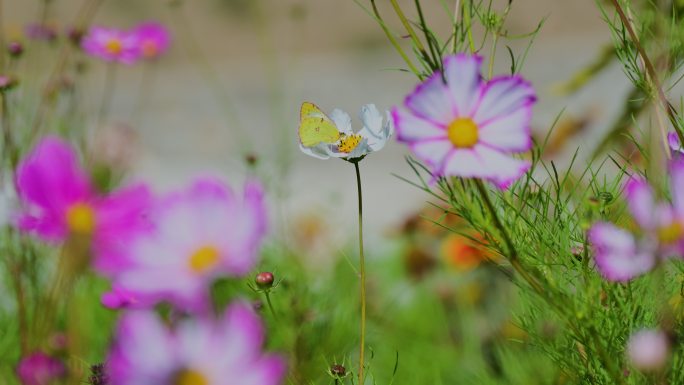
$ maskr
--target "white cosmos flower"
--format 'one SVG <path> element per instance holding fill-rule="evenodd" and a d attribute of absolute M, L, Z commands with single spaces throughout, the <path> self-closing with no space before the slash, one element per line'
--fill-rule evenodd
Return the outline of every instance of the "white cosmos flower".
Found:
<path fill-rule="evenodd" d="M 342 135 L 336 143 L 321 143 L 311 147 L 305 147 L 300 142 L 300 148 L 303 153 L 320 159 L 341 158 L 348 160 L 356 160 L 365 156 L 372 152 L 381 150 L 393 134 L 394 128 L 388 111 L 383 118 L 383 116 L 374 104 L 367 104 L 362 107 L 359 116 L 363 124 L 362 129 L 357 132 L 353 132 L 350 115 L 339 109 L 335 109 L 330 113 L 330 118 Z"/>

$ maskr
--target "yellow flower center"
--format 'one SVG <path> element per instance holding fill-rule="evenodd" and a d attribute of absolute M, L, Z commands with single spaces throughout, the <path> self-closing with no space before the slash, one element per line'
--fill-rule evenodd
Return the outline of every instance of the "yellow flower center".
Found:
<path fill-rule="evenodd" d="M 115 38 L 110 38 L 105 44 L 105 49 L 109 54 L 113 55 L 117 55 L 121 53 L 123 49 L 123 47 L 122 43 L 119 39 Z"/>
<path fill-rule="evenodd" d="M 193 370 L 182 370 L 176 375 L 172 385 L 207 385 L 210 383 L 205 376 L 201 373 L 197 371 Z"/>
<path fill-rule="evenodd" d="M 674 221 L 666 226 L 664 226 L 658 229 L 657 233 L 659 241 L 666 244 L 675 242 L 681 238 L 684 234 L 684 227 L 679 221 Z"/>
<path fill-rule="evenodd" d="M 142 43 L 142 52 L 144 56 L 149 58 L 151 57 L 155 57 L 158 53 L 158 49 L 157 44 L 153 41 L 146 41 Z"/>
<path fill-rule="evenodd" d="M 452 143 L 457 148 L 472 148 L 478 141 L 478 128 L 471 118 L 457 118 L 448 125 L 447 130 L 448 137 Z"/>
<path fill-rule="evenodd" d="M 354 134 L 349 135 L 342 135 L 340 140 L 338 146 L 339 151 L 345 153 L 349 153 L 353 151 L 360 143 L 362 139 L 361 135 Z"/>
<path fill-rule="evenodd" d="M 194 272 L 198 273 L 202 273 L 207 271 L 215 266 L 219 261 L 219 251 L 215 247 L 211 246 L 203 246 L 195 251 L 190 257 L 189 262 L 190 267 Z"/>
<path fill-rule="evenodd" d="M 76 203 L 69 207 L 66 213 L 66 222 L 68 227 L 72 233 L 85 234 L 89 234 L 93 232 L 95 225 L 95 213 L 92 207 L 85 203 Z"/>

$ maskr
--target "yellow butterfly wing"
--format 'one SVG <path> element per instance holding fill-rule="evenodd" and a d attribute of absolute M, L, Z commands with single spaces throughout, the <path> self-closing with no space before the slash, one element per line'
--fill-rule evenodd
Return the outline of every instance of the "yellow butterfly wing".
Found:
<path fill-rule="evenodd" d="M 308 102 L 304 102 L 301 107 L 300 114 L 299 137 L 303 146 L 308 147 L 312 147 L 322 143 L 334 143 L 338 141 L 341 135 L 335 124 L 322 110 L 312 103 Z"/>

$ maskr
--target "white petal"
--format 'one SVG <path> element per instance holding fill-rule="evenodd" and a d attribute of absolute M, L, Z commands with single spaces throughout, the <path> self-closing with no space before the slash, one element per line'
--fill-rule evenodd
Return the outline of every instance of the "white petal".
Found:
<path fill-rule="evenodd" d="M 529 161 L 517 159 L 507 155 L 483 144 L 479 144 L 474 147 L 477 156 L 482 161 L 484 177 L 495 183 L 501 188 L 507 188 L 513 182 L 522 176 L 529 169 L 531 165 Z"/>
<path fill-rule="evenodd" d="M 480 93 L 481 81 L 480 68 L 482 61 L 482 57 L 471 55 L 460 54 L 447 57 L 444 61 L 445 76 L 447 80 L 448 87 L 455 104 L 459 116 L 471 116 L 473 106 L 476 102 Z"/>
<path fill-rule="evenodd" d="M 437 139 L 433 140 L 425 140 L 414 142 L 409 146 L 416 156 L 433 168 L 435 172 L 439 173 L 441 169 L 441 166 L 449 152 L 454 149 L 452 143 L 447 139 Z"/>
<path fill-rule="evenodd" d="M 437 123 L 447 124 L 456 117 L 455 107 L 447 87 L 444 83 L 441 74 L 438 73 L 433 75 L 422 83 L 418 85 L 414 91 L 405 98 L 405 105 L 416 115 Z"/>
<path fill-rule="evenodd" d="M 447 135 L 445 127 L 421 118 L 408 111 L 395 107 L 392 111 L 392 119 L 398 133 L 398 141 L 411 142 L 425 139 L 444 138 L 446 139 Z"/>
<path fill-rule="evenodd" d="M 351 122 L 351 117 L 345 112 L 339 109 L 335 109 L 330 113 L 330 118 L 334 123 L 340 132 L 348 135 L 353 133 Z"/>
<path fill-rule="evenodd" d="M 360 118 L 365 128 L 366 128 L 375 136 L 379 136 L 383 128 L 382 121 L 383 123 L 383 117 L 378 110 L 374 104 L 368 104 L 361 107 Z"/>
<path fill-rule="evenodd" d="M 483 126 L 490 120 L 504 117 L 512 113 L 521 108 L 531 108 L 531 106 L 536 100 L 535 92 L 531 85 L 526 81 L 520 77 L 516 76 L 511 77 L 507 76 L 502 76 L 491 80 L 482 88 L 480 98 L 473 115 L 473 119 L 479 126 Z"/>
<path fill-rule="evenodd" d="M 316 158 L 325 160 L 330 158 L 328 147 L 324 144 L 320 144 L 313 147 L 309 147 L 303 146 L 300 142 L 299 146 L 301 151 L 305 154 Z"/>

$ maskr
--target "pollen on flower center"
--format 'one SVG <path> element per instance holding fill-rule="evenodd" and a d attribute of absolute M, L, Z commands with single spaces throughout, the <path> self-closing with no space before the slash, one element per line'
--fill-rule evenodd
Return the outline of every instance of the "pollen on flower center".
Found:
<path fill-rule="evenodd" d="M 340 140 L 338 144 L 338 151 L 345 153 L 349 153 L 353 151 L 360 143 L 362 139 L 361 135 L 354 134 L 349 135 L 343 135 Z"/>
<path fill-rule="evenodd" d="M 197 273 L 202 273 L 210 269 L 216 265 L 219 261 L 219 251 L 215 247 L 211 246 L 203 246 L 195 251 L 191 256 L 189 260 L 189 265 L 192 270 Z"/>
<path fill-rule="evenodd" d="M 193 370 L 182 370 L 174 377 L 173 385 L 207 385 L 210 383 L 205 376 L 201 373 L 197 371 Z"/>
<path fill-rule="evenodd" d="M 66 223 L 71 232 L 82 234 L 91 234 L 95 226 L 95 213 L 92 207 L 85 203 L 76 203 L 69 207 L 66 213 Z"/>
<path fill-rule="evenodd" d="M 478 141 L 478 128 L 471 118 L 457 118 L 450 123 L 447 128 L 447 134 L 449 139 L 456 148 L 469 148 L 474 146 Z"/>
<path fill-rule="evenodd" d="M 659 241 L 663 243 L 672 243 L 684 236 L 684 226 L 678 221 L 674 221 L 668 225 L 659 228 L 657 233 Z"/>
<path fill-rule="evenodd" d="M 110 38 L 105 44 L 105 48 L 108 53 L 113 55 L 117 55 L 121 53 L 123 49 L 123 46 L 121 41 L 117 38 Z"/>

